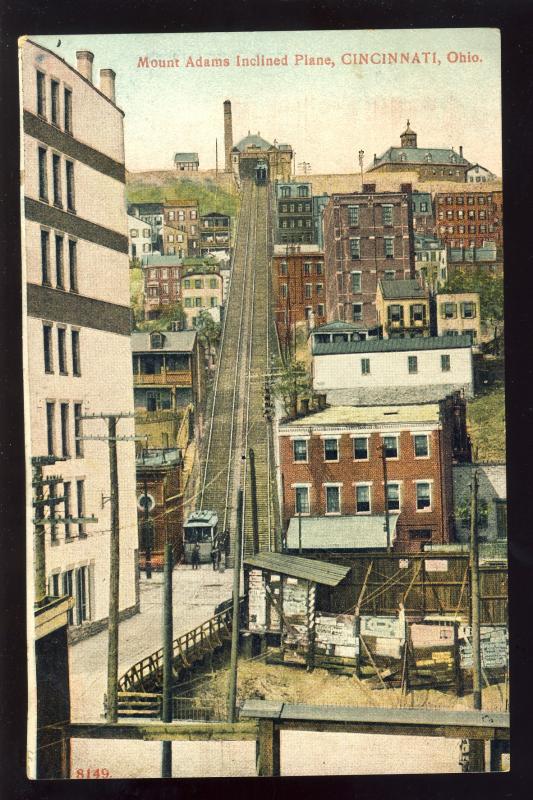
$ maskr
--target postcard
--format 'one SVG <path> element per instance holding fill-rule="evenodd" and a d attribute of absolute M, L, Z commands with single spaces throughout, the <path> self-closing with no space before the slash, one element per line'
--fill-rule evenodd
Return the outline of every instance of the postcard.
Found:
<path fill-rule="evenodd" d="M 499 31 L 491 28 L 451 29 L 26 36 L 20 38 L 22 271 L 27 512 L 28 776 L 35 779 L 178 778 L 479 772 L 510 769 L 503 279 L 504 255 Z"/>

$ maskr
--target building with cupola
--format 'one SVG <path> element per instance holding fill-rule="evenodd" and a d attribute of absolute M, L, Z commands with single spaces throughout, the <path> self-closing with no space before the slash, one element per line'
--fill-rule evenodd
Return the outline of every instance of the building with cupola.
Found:
<path fill-rule="evenodd" d="M 433 181 L 446 181 L 465 182 L 467 171 L 473 166 L 463 155 L 463 149 L 461 145 L 458 152 L 451 148 L 418 147 L 417 134 L 411 129 L 409 119 L 407 125 L 400 137 L 400 146 L 389 147 L 381 156 L 374 155 L 373 164 L 365 171 L 375 173 L 404 172 L 410 171 L 415 172 L 420 180 Z"/>

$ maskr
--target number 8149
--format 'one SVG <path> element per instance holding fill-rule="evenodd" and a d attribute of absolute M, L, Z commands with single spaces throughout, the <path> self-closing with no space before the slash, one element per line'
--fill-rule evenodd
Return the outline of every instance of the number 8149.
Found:
<path fill-rule="evenodd" d="M 110 778 L 110 773 L 108 769 L 104 768 L 79 768 L 75 770 L 75 779 L 101 779 Z"/>

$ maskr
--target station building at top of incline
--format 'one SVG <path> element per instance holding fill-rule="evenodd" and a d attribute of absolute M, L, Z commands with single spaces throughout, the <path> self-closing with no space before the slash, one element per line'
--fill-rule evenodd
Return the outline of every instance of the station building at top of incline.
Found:
<path fill-rule="evenodd" d="M 293 154 L 292 147 L 288 144 L 270 143 L 260 136 L 259 131 L 256 135 L 249 132 L 247 136 L 240 140 L 231 150 L 231 160 L 233 172 L 242 180 L 254 180 L 256 176 L 256 169 L 260 163 L 266 165 L 266 176 L 268 181 L 280 180 L 285 181 L 290 180 Z"/>

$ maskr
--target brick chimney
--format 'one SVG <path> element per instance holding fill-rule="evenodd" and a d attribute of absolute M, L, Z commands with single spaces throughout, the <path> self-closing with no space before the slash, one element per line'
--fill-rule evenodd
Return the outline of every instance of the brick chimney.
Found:
<path fill-rule="evenodd" d="M 462 159 L 463 157 L 463 147 L 461 144 L 459 147 L 459 154 Z"/>
<path fill-rule="evenodd" d="M 231 157 L 231 152 L 233 145 L 232 122 L 232 117 L 231 104 L 230 100 L 226 100 L 223 105 L 224 109 L 224 140 L 225 162 L 225 172 L 232 172 Z"/>
<path fill-rule="evenodd" d="M 102 93 L 114 103 L 115 103 L 115 81 L 116 73 L 111 69 L 100 69 L 100 89 Z"/>
<path fill-rule="evenodd" d="M 92 74 L 94 54 L 88 50 L 76 51 L 77 67 L 78 72 L 90 82 L 93 82 Z"/>

